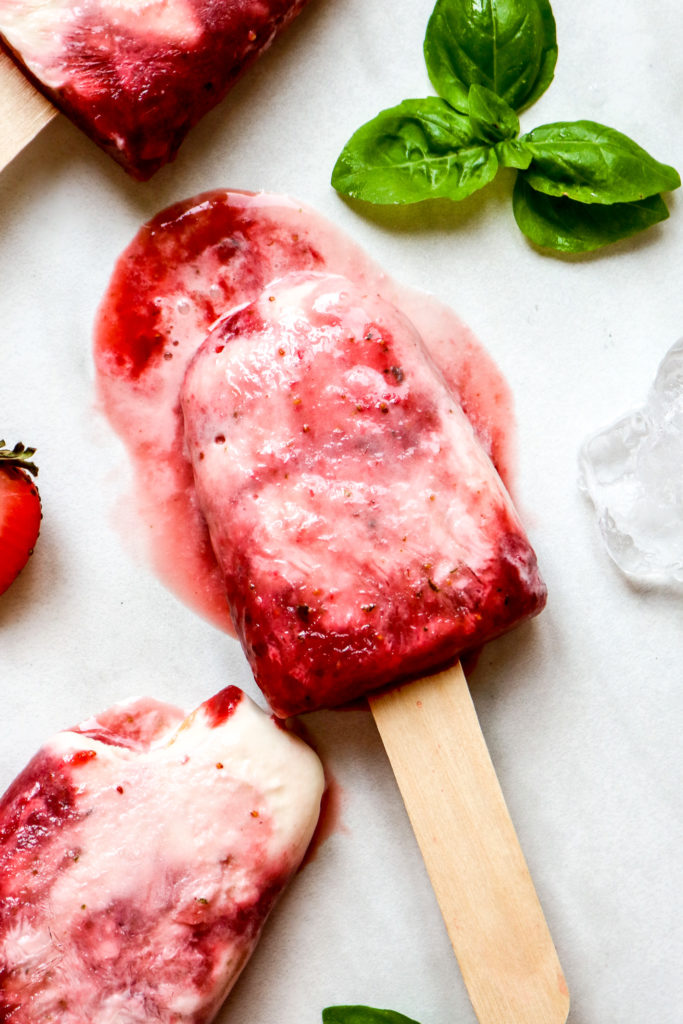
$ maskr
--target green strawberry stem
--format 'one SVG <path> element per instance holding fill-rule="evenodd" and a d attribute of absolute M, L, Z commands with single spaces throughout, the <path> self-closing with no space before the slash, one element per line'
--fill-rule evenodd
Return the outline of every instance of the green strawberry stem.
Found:
<path fill-rule="evenodd" d="M 5 441 L 0 439 L 0 467 L 5 466 L 17 466 L 26 470 L 34 476 L 38 475 L 38 467 L 31 461 L 37 449 L 30 447 L 26 447 L 21 443 L 17 443 L 12 450 L 5 447 Z"/>

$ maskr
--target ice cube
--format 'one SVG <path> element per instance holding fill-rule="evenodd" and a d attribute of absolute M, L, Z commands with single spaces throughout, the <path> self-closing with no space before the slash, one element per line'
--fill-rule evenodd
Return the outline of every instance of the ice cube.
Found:
<path fill-rule="evenodd" d="M 580 486 L 591 498 L 598 516 L 598 523 L 607 551 L 624 573 L 635 579 L 654 583 L 683 582 L 683 338 L 674 344 L 662 360 L 644 407 L 624 417 L 586 440 L 580 450 Z"/>

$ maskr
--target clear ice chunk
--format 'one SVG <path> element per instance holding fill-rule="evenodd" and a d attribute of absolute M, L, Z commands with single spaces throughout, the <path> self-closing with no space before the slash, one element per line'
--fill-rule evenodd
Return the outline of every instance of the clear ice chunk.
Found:
<path fill-rule="evenodd" d="M 683 582 L 683 337 L 672 346 L 661 362 L 644 407 L 626 416 L 587 439 L 582 446 L 579 454 L 580 486 L 590 497 L 596 509 L 599 527 L 608 553 L 624 573 L 637 580 L 658 583 Z"/>

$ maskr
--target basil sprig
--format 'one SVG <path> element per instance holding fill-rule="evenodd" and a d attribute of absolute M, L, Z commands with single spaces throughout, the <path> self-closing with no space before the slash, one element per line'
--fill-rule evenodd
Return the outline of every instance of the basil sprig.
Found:
<path fill-rule="evenodd" d="M 361 1005 L 341 1005 L 329 1007 L 323 1010 L 322 1015 L 323 1024 L 418 1024 L 415 1021 L 395 1011 L 374 1008 Z"/>
<path fill-rule="evenodd" d="M 669 217 L 662 195 L 682 184 L 677 170 L 658 161 L 623 133 L 588 120 L 548 124 L 521 135 L 518 114 L 542 95 L 552 80 L 557 56 L 555 23 L 549 0 L 438 0 L 427 26 L 424 51 L 429 77 L 439 96 L 407 100 L 383 112 L 356 131 L 342 151 L 332 173 L 332 186 L 342 194 L 374 204 L 404 204 L 443 198 L 460 201 L 492 181 L 501 166 L 518 171 L 513 196 L 513 214 L 522 232 L 536 245 L 566 253 L 587 252 L 627 237 Z"/>

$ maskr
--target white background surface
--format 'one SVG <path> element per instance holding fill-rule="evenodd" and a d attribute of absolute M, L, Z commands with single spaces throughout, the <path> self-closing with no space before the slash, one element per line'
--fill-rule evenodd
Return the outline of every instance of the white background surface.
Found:
<path fill-rule="evenodd" d="M 257 696 L 238 645 L 187 610 L 136 557 L 119 503 L 127 487 L 127 464 L 121 446 L 95 408 L 90 340 L 95 311 L 117 256 L 144 220 L 172 201 L 221 185 L 284 192 L 306 201 L 351 233 L 391 274 L 452 304 L 503 368 L 515 396 L 519 440 L 515 495 L 549 585 L 549 605 L 538 621 L 487 647 L 470 681 L 482 725 L 563 964 L 572 997 L 571 1024 L 680 1024 L 683 989 L 683 849 L 680 736 L 683 717 L 683 596 L 634 586 L 621 577 L 601 547 L 588 505 L 577 490 L 576 454 L 583 437 L 641 403 L 663 353 L 683 331 L 683 197 L 674 195 L 668 223 L 596 256 L 566 259 L 542 255 L 526 243 L 511 218 L 511 174 L 459 206 L 437 205 L 365 213 L 337 197 L 327 182 L 336 156 L 351 132 L 383 107 L 431 92 L 420 50 L 432 0 L 316 0 L 223 104 L 195 129 L 176 162 L 146 184 L 135 184 L 61 116 L 0 175 L 0 436 L 37 445 L 45 519 L 32 564 L 0 602 L 0 671 L 3 717 L 0 788 L 4 788 L 46 737 L 119 699 L 143 692 L 190 707 L 232 681 Z M 357 711 L 310 715 L 307 724 L 343 793 L 339 827 L 283 899 L 220 1020 L 224 1024 L 317 1024 L 323 1005 L 353 1001 L 394 1008 L 426 1024 L 473 1024 L 474 1017 L 377 734 L 368 713 Z M 683 168 L 683 18 L 675 0 L 574 3 L 554 0 L 560 53 L 554 84 L 522 118 L 522 130 L 553 120 L 591 118 L 619 128 L 662 160 Z"/>

